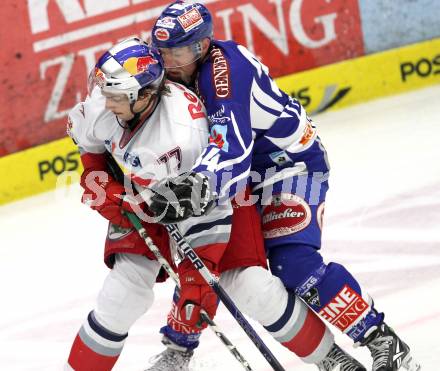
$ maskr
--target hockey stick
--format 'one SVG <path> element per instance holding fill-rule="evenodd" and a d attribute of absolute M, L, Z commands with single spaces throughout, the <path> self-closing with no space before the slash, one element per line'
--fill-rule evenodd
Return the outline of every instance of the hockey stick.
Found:
<path fill-rule="evenodd" d="M 188 258 L 206 281 L 213 289 L 223 303 L 258 349 L 275 371 L 286 371 L 247 320 L 228 295 L 219 284 L 217 280 L 198 256 L 194 250 L 185 239 L 175 224 L 167 224 L 165 226 L 168 232 L 174 240 L 182 254 Z"/>
<path fill-rule="evenodd" d="M 175 281 L 176 285 L 180 288 L 180 282 L 178 276 L 165 258 L 164 258 L 159 249 L 148 235 L 145 229 L 142 225 L 139 218 L 134 213 L 124 213 L 133 225 L 150 250 L 155 256 L 158 261 L 162 266 L 170 277 Z M 243 367 L 246 371 L 252 371 L 252 369 L 247 361 L 238 350 L 230 341 L 222 331 L 221 332 L 215 323 L 204 310 L 201 313 L 202 320 L 206 322 L 215 334 L 228 349 L 231 353 Z"/>
<path fill-rule="evenodd" d="M 275 371 L 285 371 L 285 370 L 247 320 L 228 295 L 219 284 L 216 279 L 209 270 L 193 249 L 187 242 L 178 229 L 177 225 L 173 224 L 164 225 L 169 233 L 176 243 L 178 248 L 183 256 L 187 256 L 205 280 L 213 289 L 220 299 L 242 328 L 260 352 Z M 110 171 L 117 181 L 124 184 L 124 174 L 112 155 L 108 152 L 108 159 L 107 163 Z M 140 229 L 144 229 L 142 236 L 143 239 L 145 235 L 149 239 L 144 239 L 148 247 L 154 244 L 148 236 L 139 219 L 136 214 L 127 213 L 127 216 L 139 233 Z M 229 345 L 225 341 L 232 345 L 225 336 L 221 337 L 217 334 L 218 329 L 214 323 L 215 328 L 210 326 L 220 339 L 240 362 L 245 367 L 250 367 L 246 360 L 247 366 L 240 359 L 244 359 L 235 347 L 236 353 L 232 351 Z M 241 356 L 237 358 L 236 352 Z M 173 271 L 171 266 L 169 270 Z"/>
<path fill-rule="evenodd" d="M 174 281 L 180 289 L 180 282 L 178 276 L 169 263 L 163 256 L 159 249 L 148 235 L 139 218 L 136 214 L 127 212 L 125 214 L 146 244 L 147 246 L 167 273 Z M 243 367 L 246 371 L 253 371 L 247 360 L 243 356 L 220 329 L 218 328 L 216 324 L 208 315 L 204 310 L 201 313 L 202 320 L 206 322 L 214 333 Z M 111 154 L 107 152 L 107 162 L 110 174 L 121 184 L 124 184 L 124 175 L 121 169 Z"/>

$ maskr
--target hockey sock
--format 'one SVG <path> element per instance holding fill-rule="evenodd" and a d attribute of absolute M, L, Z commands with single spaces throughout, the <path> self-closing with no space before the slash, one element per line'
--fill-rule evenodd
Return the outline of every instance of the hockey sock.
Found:
<path fill-rule="evenodd" d="M 296 293 L 302 297 L 319 315 L 348 335 L 356 342 L 361 340 L 366 331 L 371 328 L 380 324 L 383 320 L 383 313 L 379 313 L 374 309 L 372 300 L 368 294 L 363 294 L 359 284 L 349 272 L 342 265 L 335 263 L 330 263 L 327 265 L 323 264 L 316 270 L 296 289 Z"/>
<path fill-rule="evenodd" d="M 270 251 L 270 261 L 272 272 L 280 278 L 288 289 L 293 290 L 315 311 L 323 318 L 340 329 L 356 342 L 362 340 L 363 336 L 367 330 L 381 323 L 383 319 L 383 314 L 376 311 L 373 307 L 372 301 L 368 294 L 363 294 L 360 285 L 345 267 L 337 263 L 330 263 L 326 265 L 318 251 L 310 246 L 297 244 L 299 245 L 281 246 Z"/>
<path fill-rule="evenodd" d="M 129 334 L 117 334 L 103 327 L 96 319 L 93 310 L 88 316 L 87 320 L 80 329 L 73 343 L 68 360 L 68 364 L 74 371 L 108 371 L 112 369 L 118 358 L 122 350 L 126 338 Z"/>
<path fill-rule="evenodd" d="M 334 342 L 333 334 L 327 328 L 321 319 L 296 296 L 292 294 L 289 294 L 287 305 L 285 310 L 281 317 L 274 323 L 265 327 L 275 339 L 302 359 L 305 363 L 318 363 L 326 356 Z"/>

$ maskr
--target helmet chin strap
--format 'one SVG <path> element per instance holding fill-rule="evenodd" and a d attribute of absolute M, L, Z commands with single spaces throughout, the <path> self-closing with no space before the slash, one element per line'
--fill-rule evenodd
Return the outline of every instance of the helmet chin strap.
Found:
<path fill-rule="evenodd" d="M 136 128 L 139 123 L 143 122 L 153 113 L 159 102 L 160 98 L 158 94 L 153 94 L 147 105 L 140 111 L 136 113 L 133 109 L 136 102 L 130 104 L 130 112 L 135 116 L 130 120 L 126 122 L 126 123 L 129 129 L 132 131 Z"/>

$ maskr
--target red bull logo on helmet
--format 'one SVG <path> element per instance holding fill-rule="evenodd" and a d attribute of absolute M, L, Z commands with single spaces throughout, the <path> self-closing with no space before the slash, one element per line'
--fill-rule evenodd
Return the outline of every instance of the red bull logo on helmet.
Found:
<path fill-rule="evenodd" d="M 159 63 L 154 57 L 150 56 L 146 56 L 144 57 L 133 57 L 129 58 L 124 62 L 123 66 L 130 74 L 134 76 L 139 74 L 147 70 L 148 70 L 149 66 L 152 65 Z"/>
<path fill-rule="evenodd" d="M 95 71 L 94 72 L 95 76 L 95 80 L 97 84 L 97 85 L 101 87 L 105 85 L 105 78 L 104 74 L 100 68 L 95 67 Z"/>

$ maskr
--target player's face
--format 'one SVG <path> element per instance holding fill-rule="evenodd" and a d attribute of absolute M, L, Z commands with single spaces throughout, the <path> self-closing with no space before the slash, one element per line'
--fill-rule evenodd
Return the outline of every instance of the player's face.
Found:
<path fill-rule="evenodd" d="M 102 95 L 106 98 L 106 102 L 105 107 L 116 115 L 120 120 L 127 121 L 134 117 L 133 113 L 131 112 L 130 105 L 128 98 L 125 94 L 115 94 L 106 92 L 102 92 Z"/>
<path fill-rule="evenodd" d="M 158 96 L 148 91 L 144 92 L 142 97 L 139 96 L 137 100 L 131 108 L 128 98 L 125 94 L 117 94 L 105 92 L 101 92 L 106 99 L 105 107 L 116 115 L 120 120 L 124 121 L 128 121 L 133 118 L 135 113 L 143 112 L 154 109 L 154 103 L 156 100 L 152 98 Z"/>
<path fill-rule="evenodd" d="M 164 61 L 165 68 L 169 69 L 180 68 L 191 64 L 201 57 L 201 52 L 196 48 L 199 48 L 199 43 L 191 45 L 182 47 L 170 48 L 159 48 Z"/>
<path fill-rule="evenodd" d="M 201 56 L 201 52 L 195 52 L 195 46 L 191 46 L 186 46 L 178 48 L 161 48 L 160 51 L 163 58 L 165 67 L 167 72 L 167 75 L 171 80 L 188 84 L 191 82 L 192 78 L 196 71 L 197 67 L 197 61 Z"/>
<path fill-rule="evenodd" d="M 183 84 L 187 85 L 191 84 L 194 75 L 197 69 L 197 65 L 195 61 L 189 65 L 184 66 L 178 68 L 166 69 L 167 77 L 171 80 L 177 82 L 183 83 Z"/>

